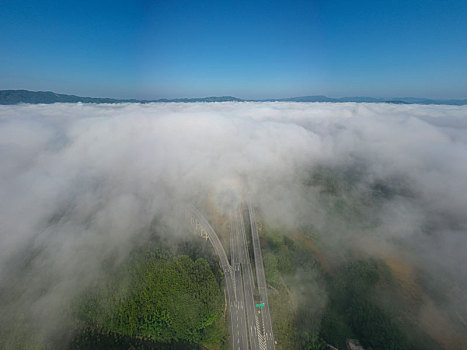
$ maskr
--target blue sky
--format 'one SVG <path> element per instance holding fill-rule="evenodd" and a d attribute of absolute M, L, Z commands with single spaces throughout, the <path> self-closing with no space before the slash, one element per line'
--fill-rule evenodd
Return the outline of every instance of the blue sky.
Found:
<path fill-rule="evenodd" d="M 284 97 L 322 94 L 334 97 L 353 96 L 393 97 L 406 96 L 448 98 L 467 98 L 467 1 L 377 1 L 125 1 L 2 1 L 0 5 L 0 89 L 48 90 L 87 96 L 147 98 L 229 95 L 246 98 Z"/>

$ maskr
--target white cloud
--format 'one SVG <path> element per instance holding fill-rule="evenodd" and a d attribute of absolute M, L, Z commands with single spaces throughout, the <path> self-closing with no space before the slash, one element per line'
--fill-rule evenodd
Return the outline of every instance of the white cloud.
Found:
<path fill-rule="evenodd" d="M 124 256 L 145 232 L 156 214 L 174 225 L 179 204 L 203 199 L 224 184 L 240 183 L 249 188 L 266 218 L 288 227 L 312 224 L 334 237 L 349 237 L 344 227 L 329 222 L 317 190 L 306 186 L 312 170 L 323 166 L 344 169 L 359 163 L 364 168 L 353 190 L 364 194 L 375 181 L 399 179 L 414 195 L 408 199 L 398 195 L 370 213 L 380 219 L 376 230 L 380 237 L 413 240 L 428 222 L 440 236 L 453 234 L 441 251 L 447 255 L 423 260 L 443 265 L 447 269 L 462 262 L 467 243 L 467 107 L 344 103 L 188 103 L 104 105 L 75 104 L 0 106 L 0 287 L 9 286 L 8 274 L 14 260 L 28 248 L 42 252 L 31 266 L 38 275 L 47 271 L 50 294 L 43 296 L 27 295 L 26 305 L 47 306 L 49 311 L 60 304 L 53 301 L 58 294 L 64 302 L 99 274 L 99 264 L 106 255 L 117 253 Z M 430 238 L 423 238 L 424 250 L 434 251 Z M 178 227 L 173 227 L 174 234 L 183 234 Z M 30 282 L 41 284 L 38 277 Z M 465 282 L 466 275 L 457 277 Z"/>

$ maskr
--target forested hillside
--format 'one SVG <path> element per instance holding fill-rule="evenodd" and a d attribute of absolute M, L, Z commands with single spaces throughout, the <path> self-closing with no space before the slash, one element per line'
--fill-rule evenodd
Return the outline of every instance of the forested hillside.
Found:
<path fill-rule="evenodd" d="M 115 272 L 106 282 L 91 290 L 76 305 L 76 312 L 80 325 L 80 332 L 73 341 L 71 347 L 76 349 L 115 346 L 137 345 L 151 348 L 167 345 L 194 348 L 202 345 L 208 348 L 219 348 L 224 340 L 224 297 L 220 285 L 207 260 L 203 258 L 193 259 L 186 255 L 178 255 L 163 249 L 149 249 L 133 255 L 120 271 Z"/>

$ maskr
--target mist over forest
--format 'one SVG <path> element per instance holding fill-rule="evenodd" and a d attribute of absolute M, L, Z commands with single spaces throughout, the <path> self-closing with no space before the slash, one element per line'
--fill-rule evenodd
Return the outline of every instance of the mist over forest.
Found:
<path fill-rule="evenodd" d="M 94 289 L 114 282 L 130 260 L 140 266 L 135 254 L 150 245 L 190 256 L 181 246 L 202 240 L 193 234 L 186 219 L 186 207 L 195 206 L 215 218 L 225 215 L 225 201 L 252 199 L 263 225 L 266 279 L 278 291 L 283 282 L 289 288 L 299 320 L 301 303 L 310 311 L 297 338 L 297 344 L 316 334 L 331 344 L 334 333 L 324 326 L 331 321 L 330 303 L 337 305 L 336 290 L 354 290 L 345 283 L 341 285 L 327 280 L 359 270 L 362 259 L 394 283 L 394 290 L 411 290 L 408 297 L 401 291 L 402 299 L 413 307 L 409 321 L 420 325 L 420 334 L 440 348 L 466 348 L 467 318 L 467 128 L 467 106 L 366 103 L 228 102 L 221 103 L 69 104 L 0 106 L 0 347 L 68 346 L 77 330 L 74 306 Z M 148 257 L 162 273 L 178 273 L 179 282 L 185 281 L 185 271 L 196 269 L 206 276 L 203 287 L 220 306 L 223 302 L 222 283 L 210 245 L 204 245 L 197 256 L 167 258 L 161 253 Z M 205 333 L 161 333 L 157 339 L 195 343 L 209 338 Z M 314 265 L 308 268 L 305 260 L 298 260 L 301 242 L 309 242 Z M 92 314 L 92 306 L 82 314 L 107 327 L 105 310 Z M 388 299 L 375 282 L 377 298 L 371 302 L 388 309 Z M 210 316 L 222 312 L 222 307 L 211 309 L 199 304 L 211 324 L 220 321 Z M 280 253 L 291 258 L 291 267 L 280 266 Z M 350 325 L 352 332 L 361 337 L 367 333 Z M 162 282 L 156 279 L 147 284 L 156 289 Z M 196 259 L 205 255 L 207 264 Z M 171 294 L 170 290 L 161 290 L 161 295 Z"/>

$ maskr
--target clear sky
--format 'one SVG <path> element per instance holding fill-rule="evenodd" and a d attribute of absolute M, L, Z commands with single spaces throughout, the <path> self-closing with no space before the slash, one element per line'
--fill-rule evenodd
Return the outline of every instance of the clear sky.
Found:
<path fill-rule="evenodd" d="M 191 97 L 230 95 L 246 98 L 284 97 L 323 94 L 333 97 L 349 96 L 467 98 L 467 0 L 375 1 L 241 1 L 175 1 L 14 1 L 0 0 L 0 89 L 48 90 L 87 96 L 130 98 Z"/>

